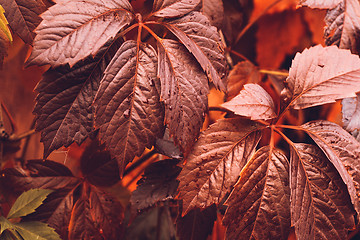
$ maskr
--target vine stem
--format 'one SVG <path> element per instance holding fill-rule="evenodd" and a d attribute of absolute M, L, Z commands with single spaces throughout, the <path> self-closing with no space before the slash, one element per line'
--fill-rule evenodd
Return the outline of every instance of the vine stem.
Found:
<path fill-rule="evenodd" d="M 260 69 L 259 72 L 265 74 L 275 75 L 287 77 L 289 74 L 284 72 L 273 70 Z"/>

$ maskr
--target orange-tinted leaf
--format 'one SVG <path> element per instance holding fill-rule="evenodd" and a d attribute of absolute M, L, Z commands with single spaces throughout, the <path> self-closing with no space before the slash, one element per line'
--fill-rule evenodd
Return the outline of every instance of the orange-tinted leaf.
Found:
<path fill-rule="evenodd" d="M 229 206 L 224 217 L 223 222 L 227 229 L 226 233 L 227 239 L 287 239 L 290 229 L 290 203 L 289 172 L 289 165 L 286 156 L 278 150 L 265 146 L 258 150 L 249 161 L 241 172 L 239 181 L 236 184 L 225 204 Z"/>
<path fill-rule="evenodd" d="M 286 81 L 287 87 L 283 94 L 290 94 L 290 105 L 297 109 L 301 109 L 323 104 L 335 102 L 336 99 L 340 99 L 348 97 L 354 97 L 356 92 L 360 91 L 360 59 L 357 55 L 351 54 L 349 50 L 338 49 L 336 46 L 324 47 L 319 45 L 305 50 L 301 53 L 297 53 L 293 61 L 289 72 L 289 76 Z"/>
<path fill-rule="evenodd" d="M 158 72 L 161 82 L 161 98 L 165 104 L 165 114 L 170 134 L 174 136 L 175 143 L 179 144 L 185 152 L 189 151 L 198 136 L 201 127 L 203 123 L 205 113 L 207 106 L 208 83 L 205 75 L 196 61 L 186 48 L 176 41 L 165 39 L 158 43 L 159 63 L 159 68 Z"/>
<path fill-rule="evenodd" d="M 219 121 L 212 125 L 200 135 L 199 139 L 195 144 L 192 151 L 188 156 L 186 164 L 179 176 L 180 184 L 179 183 L 180 198 L 183 199 L 184 213 L 185 214 L 195 207 L 204 208 L 216 203 L 217 204 L 224 198 L 238 178 L 241 170 L 245 165 L 252 154 L 261 137 L 261 133 L 256 131 L 258 126 L 249 120 L 239 119 L 225 119 Z"/>
<path fill-rule="evenodd" d="M 266 120 L 275 118 L 277 116 L 275 107 L 273 101 L 271 97 L 261 86 L 257 84 L 253 84 L 249 83 L 249 84 L 244 85 L 244 89 L 240 91 L 239 95 L 238 95 L 229 101 L 222 104 L 222 106 L 228 109 L 238 115 L 249 117 L 253 120 Z"/>
<path fill-rule="evenodd" d="M 354 218 L 354 211 L 345 185 L 337 171 L 322 152 L 315 146 L 307 144 L 295 144 L 291 149 L 290 186 L 291 190 L 291 220 L 292 224 L 295 228 L 295 233 L 298 239 L 308 240 L 323 239 L 343 239 L 347 238 L 347 230 L 355 227 Z"/>
<path fill-rule="evenodd" d="M 42 16 L 43 20 L 36 30 L 37 35 L 34 41 L 34 46 L 31 55 L 27 61 L 31 64 L 37 64 L 39 65 L 50 64 L 55 67 L 68 63 L 71 67 L 77 62 L 91 54 L 94 56 L 104 44 L 114 37 L 120 30 L 131 22 L 133 18 L 132 8 L 127 0 L 110 0 L 106 1 L 94 0 L 89 0 L 85 1 L 81 0 L 70 1 L 66 0 L 58 0 L 56 4 L 48 9 Z"/>
<path fill-rule="evenodd" d="M 0 36 L 0 69 L 2 68 L 4 59 L 7 55 L 7 41 L 2 37 L 4 36 Z"/>
<path fill-rule="evenodd" d="M 327 121 L 320 120 L 316 121 L 310 122 L 301 126 L 306 132 L 316 143 L 322 150 L 338 172 L 346 185 L 353 205 L 359 215 L 360 209 L 360 204 L 359 200 L 360 190 L 360 143 L 347 132 L 338 125 Z"/>
<path fill-rule="evenodd" d="M 155 0 L 153 6 L 153 11 L 152 15 L 160 17 L 165 17 L 169 18 L 176 17 L 187 14 L 188 13 L 196 7 L 200 2 L 200 0 Z"/>
<path fill-rule="evenodd" d="M 11 28 L 14 32 L 18 34 L 23 41 L 28 44 L 31 44 L 36 34 L 32 32 L 38 25 L 41 21 L 40 14 L 46 9 L 45 6 L 41 0 L 0 0 L 0 4 L 5 10 L 5 15 L 8 21 Z"/>
<path fill-rule="evenodd" d="M 221 0 L 202 0 L 201 3 L 202 4 L 201 11 L 205 16 L 207 16 L 212 26 L 216 26 L 217 28 L 221 28 L 223 23 L 224 14 L 224 10 L 223 1 Z"/>
<path fill-rule="evenodd" d="M 205 16 L 198 12 L 191 12 L 191 13 L 181 18 L 163 23 L 185 46 L 194 56 L 208 76 L 210 80 L 212 80 L 217 88 L 222 90 L 226 90 L 225 82 L 225 78 L 227 71 L 227 65 L 225 57 L 223 53 L 223 46 L 216 28 L 210 25 L 209 21 Z"/>
<path fill-rule="evenodd" d="M 100 140 L 103 141 L 113 157 L 117 159 L 121 177 L 125 167 L 135 156 L 140 156 L 143 152 L 145 147 L 151 148 L 155 141 L 156 137 L 161 137 L 163 129 L 163 108 L 160 102 L 160 97 L 157 91 L 157 87 L 159 87 L 159 81 L 157 77 L 157 58 L 155 50 L 149 45 L 145 45 L 138 46 L 135 41 L 129 40 L 124 43 L 118 51 L 106 69 L 95 100 L 95 124 L 99 128 Z"/>
<path fill-rule="evenodd" d="M 358 94 L 357 93 L 357 97 L 350 98 L 346 98 L 342 100 L 342 120 L 344 129 L 351 133 L 359 142 L 360 138 L 360 95 Z"/>
<path fill-rule="evenodd" d="M 268 14 L 272 14 L 282 12 L 286 10 L 293 10 L 295 9 L 298 2 L 298 0 L 281 0 L 265 12 Z M 264 12 L 268 7 L 276 1 L 277 0 L 254 0 L 254 9 L 252 14 L 252 18 L 254 18 L 258 16 Z"/>
<path fill-rule="evenodd" d="M 41 132 L 41 140 L 44 144 L 44 156 L 47 157 L 53 151 L 63 146 L 68 147 L 74 142 L 81 144 L 89 135 L 93 130 L 93 102 L 105 69 L 116 52 L 116 46 L 111 48 L 103 47 L 98 55 L 94 58 L 90 57 L 78 63 L 71 68 L 67 65 L 50 69 L 43 74 L 43 78 L 38 84 L 36 89 L 39 93 L 36 99 L 37 101 L 34 110 L 36 117 L 36 130 Z"/>

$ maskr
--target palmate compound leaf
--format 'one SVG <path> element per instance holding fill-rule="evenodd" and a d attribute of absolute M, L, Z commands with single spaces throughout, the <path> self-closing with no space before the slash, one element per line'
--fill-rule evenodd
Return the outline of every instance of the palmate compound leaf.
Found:
<path fill-rule="evenodd" d="M 253 120 L 266 120 L 275 118 L 277 116 L 275 106 L 273 101 L 271 97 L 260 85 L 256 84 L 245 84 L 243 90 L 241 90 L 239 94 L 235 97 L 229 101 L 222 104 L 222 106 L 233 112 L 238 115 L 249 117 Z"/>
<path fill-rule="evenodd" d="M 42 12 L 46 10 L 46 8 L 42 1 L 43 0 L 0 0 L 0 4 L 5 10 L 5 15 L 8 21 L 11 28 L 14 32 L 18 34 L 23 41 L 28 44 L 32 44 L 33 40 L 35 36 L 34 30 L 42 20 L 39 16 Z"/>
<path fill-rule="evenodd" d="M 35 64 L 39 65 L 50 64 L 53 68 L 68 63 L 71 67 L 77 62 L 90 55 L 95 55 L 106 42 L 115 37 L 118 32 L 133 20 L 132 8 L 130 4 L 127 0 L 89 0 L 85 1 L 81 0 L 57 0 L 56 4 L 48 9 L 42 16 L 43 20 L 36 30 L 37 35 L 34 41 L 34 46 L 31 55 L 28 60 L 28 64 Z"/>
<path fill-rule="evenodd" d="M 303 6 L 307 6 L 313 8 L 328 9 L 325 19 L 326 26 L 324 36 L 326 39 L 326 45 L 337 44 L 340 48 L 349 49 L 354 53 L 359 53 L 360 49 L 359 48 L 360 24 L 359 20 L 360 16 L 360 4 L 358 0 L 328 0 L 324 1 L 308 0 L 303 0 L 299 2 Z"/>
<path fill-rule="evenodd" d="M 149 45 L 142 44 L 138 46 L 136 41 L 129 40 L 124 43 L 118 51 L 106 69 L 95 99 L 95 124 L 99 128 L 100 140 L 104 142 L 112 155 L 117 159 L 121 177 L 125 167 L 135 156 L 141 155 L 145 147 L 150 148 L 155 142 L 156 137 L 161 137 L 163 132 L 163 108 L 158 91 L 160 83 L 157 77 L 157 56 L 155 50 Z"/>
<path fill-rule="evenodd" d="M 357 94 L 357 96 L 352 98 L 346 98 L 342 100 L 342 116 L 343 128 L 353 135 L 359 142 L 360 140 L 360 94 Z"/>
<path fill-rule="evenodd" d="M 281 152 L 268 146 L 261 148 L 256 152 L 245 166 L 241 172 L 240 177 L 229 197 L 225 203 L 228 207 L 223 220 L 223 224 L 227 226 L 226 235 L 227 239 L 288 239 L 290 228 L 290 204 L 289 167 L 288 161 L 285 155 Z"/>
<path fill-rule="evenodd" d="M 154 0 L 152 13 L 150 14 L 159 17 L 169 18 L 181 16 L 186 14 L 193 10 L 200 2 L 200 0 Z"/>
<path fill-rule="evenodd" d="M 42 75 L 43 77 L 36 87 L 36 91 L 39 92 L 34 110 L 37 131 L 41 131 L 41 140 L 44 144 L 44 156 L 45 158 L 53 151 L 63 146 L 68 147 L 74 142 L 81 144 L 89 135 L 93 130 L 93 113 L 94 109 L 92 105 L 104 71 L 115 53 L 119 44 L 116 42 L 102 47 L 99 52 L 94 58 L 91 56 L 77 63 L 71 68 L 67 65 L 50 69 Z"/>
<path fill-rule="evenodd" d="M 170 134 L 174 136 L 175 143 L 179 143 L 183 151 L 188 152 L 197 138 L 204 119 L 205 112 L 207 109 L 207 95 L 209 92 L 207 80 L 205 75 L 194 59 L 184 46 L 177 42 L 172 40 L 163 39 L 161 42 L 158 42 L 159 65 L 158 72 L 161 82 L 161 98 L 165 104 L 165 114 Z"/>
<path fill-rule="evenodd" d="M 226 90 L 225 78 L 227 71 L 227 65 L 221 40 L 216 28 L 210 25 L 210 23 L 207 17 L 198 12 L 194 11 L 178 19 L 165 21 L 161 23 L 170 30 L 185 46 L 196 59 L 206 73 L 208 77 L 219 90 Z"/>
<path fill-rule="evenodd" d="M 336 169 L 341 177 L 347 188 L 354 208 L 359 216 L 360 210 L 360 203 L 359 199 L 360 193 L 360 143 L 346 131 L 337 124 L 322 120 L 309 122 L 301 126 L 301 127 L 316 143 L 322 150 L 326 156 Z"/>
<path fill-rule="evenodd" d="M 224 18 L 224 10 L 223 1 L 221 0 L 201 0 L 201 10 L 200 10 L 203 15 L 207 16 L 212 26 L 214 26 L 218 28 L 219 29 L 222 27 Z"/>
<path fill-rule="evenodd" d="M 295 233 L 298 240 L 333 239 L 346 239 L 348 234 L 348 230 L 355 228 L 354 217 L 355 211 L 353 210 L 350 198 L 346 190 L 346 186 L 337 171 L 317 146 L 306 144 L 294 144 L 291 148 L 290 182 L 291 196 L 291 222 L 295 229 Z"/>
<path fill-rule="evenodd" d="M 22 222 L 14 224 L 16 230 L 21 236 L 24 240 L 30 239 L 43 240 L 61 240 L 61 239 L 57 233 L 55 232 L 53 228 L 49 227 L 46 223 L 38 222 Z"/>
<path fill-rule="evenodd" d="M 0 36 L 1 36 L 5 35 L 5 39 L 6 39 L 11 42 L 13 41 L 13 39 L 10 30 L 8 26 L 8 22 L 4 14 L 5 11 L 1 5 L 0 6 Z"/>
<path fill-rule="evenodd" d="M 282 93 L 283 97 L 286 102 L 290 102 L 290 106 L 296 109 L 302 109 L 318 105 L 335 102 L 336 99 L 340 99 L 348 97 L 356 97 L 356 92 L 360 91 L 360 57 L 352 53 L 348 50 L 339 49 L 335 46 L 325 47 L 318 45 L 317 46 L 306 49 L 301 53 L 297 53 L 293 61 L 289 72 L 289 76 L 285 82 L 286 86 Z"/>
<path fill-rule="evenodd" d="M 237 180 L 241 170 L 245 165 L 253 153 L 261 137 L 261 133 L 256 129 L 260 126 L 249 120 L 241 119 L 224 119 L 217 122 L 201 133 L 199 139 L 195 144 L 187 159 L 186 164 L 179 176 L 180 183 L 179 185 L 180 197 L 183 201 L 184 215 L 192 209 L 196 207 L 205 208 L 213 204 L 218 204 L 230 190 Z"/>

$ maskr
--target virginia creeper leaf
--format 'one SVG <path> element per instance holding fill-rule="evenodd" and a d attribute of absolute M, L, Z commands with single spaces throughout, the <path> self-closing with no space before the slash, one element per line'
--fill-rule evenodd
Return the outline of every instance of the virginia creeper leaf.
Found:
<path fill-rule="evenodd" d="M 212 80 L 217 88 L 222 90 L 226 90 L 225 82 L 225 78 L 227 71 L 226 59 L 223 53 L 224 52 L 220 37 L 215 27 L 211 26 L 208 19 L 205 16 L 198 12 L 192 12 L 180 18 L 162 23 L 165 26 L 177 37 L 194 56 L 208 76 L 210 80 Z"/>
<path fill-rule="evenodd" d="M 209 20 L 211 25 L 214 26 L 216 26 L 219 30 L 222 26 L 224 17 L 224 10 L 223 1 L 221 0 L 202 0 L 201 3 L 202 4 L 201 11 L 202 14 L 208 17 Z"/>
<path fill-rule="evenodd" d="M 329 9 L 325 18 L 326 25 L 324 36 L 326 39 L 326 45 L 337 44 L 340 48 L 349 49 L 354 53 L 359 53 L 359 48 L 360 24 L 359 20 L 360 16 L 360 5 L 359 1 L 355 0 L 336 0 L 322 1 L 306 0 L 304 1 L 300 1 L 301 5 L 313 8 Z"/>
<path fill-rule="evenodd" d="M 183 155 L 179 147 L 180 146 L 175 145 L 174 141 L 170 137 L 169 130 L 167 127 L 164 132 L 164 136 L 161 138 L 157 138 L 156 141 L 154 148 L 157 152 L 170 158 L 177 159 L 182 159 L 183 157 Z"/>
<path fill-rule="evenodd" d="M 137 183 L 138 186 L 131 196 L 130 201 L 135 210 L 141 210 L 149 207 L 157 203 L 157 202 L 175 198 L 177 192 L 178 182 L 176 179 L 180 172 L 181 168 L 175 165 L 180 161 L 173 159 L 169 159 L 160 161 L 153 163 L 146 168 L 144 173 L 141 179 Z"/>
<path fill-rule="evenodd" d="M 289 170 L 288 161 L 283 153 L 266 145 L 258 150 L 249 161 L 241 172 L 239 181 L 235 185 L 234 189 L 225 203 L 229 206 L 224 216 L 223 223 L 227 228 L 226 233 L 227 239 L 287 239 L 289 234 L 290 226 L 290 190 L 288 180 Z"/>
<path fill-rule="evenodd" d="M 159 63 L 158 73 L 161 81 L 161 98 L 165 104 L 165 114 L 170 134 L 174 136 L 175 143 L 179 144 L 185 152 L 189 151 L 198 136 L 201 127 L 203 123 L 205 112 L 207 108 L 207 94 L 209 93 L 208 84 L 205 75 L 198 65 L 195 60 L 181 44 L 173 40 L 165 39 L 158 43 Z"/>
<path fill-rule="evenodd" d="M 0 6 L 0 31 L 3 33 L 0 33 L 0 35 L 5 34 L 5 37 L 6 35 L 8 41 L 13 41 L 12 36 L 10 30 L 8 26 L 8 22 L 4 14 L 5 11 L 1 5 Z"/>
<path fill-rule="evenodd" d="M 21 235 L 23 239 L 28 239 L 47 240 L 61 240 L 61 239 L 58 234 L 54 231 L 54 229 L 50 227 L 46 224 L 41 222 L 21 222 L 19 223 L 15 223 L 14 226 L 16 227 L 16 231 Z"/>
<path fill-rule="evenodd" d="M 136 41 L 129 40 L 124 43 L 118 51 L 106 69 L 95 100 L 95 125 L 100 128 L 99 132 L 101 141 L 104 141 L 112 156 L 117 159 L 121 177 L 125 167 L 135 156 L 141 155 L 145 147 L 150 148 L 155 142 L 156 137 L 162 136 L 163 128 L 163 107 L 160 103 L 160 99 L 157 89 L 159 82 L 156 71 L 157 67 L 157 58 L 155 50 L 149 45 L 137 45 Z"/>
<path fill-rule="evenodd" d="M 0 69 L 2 68 L 4 59 L 7 55 L 7 41 L 3 38 L 4 37 L 0 35 Z"/>
<path fill-rule="evenodd" d="M 360 158 L 360 143 L 347 132 L 338 125 L 337 124 L 322 120 L 308 122 L 300 127 L 306 131 L 306 132 L 316 143 L 320 147 L 327 157 L 337 170 L 346 185 L 352 202 L 356 211 L 359 215 L 360 209 L 360 204 L 358 196 L 360 195 L 360 162 L 358 161 Z"/>
<path fill-rule="evenodd" d="M 203 210 L 197 208 L 190 211 L 189 213 L 182 217 L 178 215 L 178 219 L 176 221 L 176 227 L 179 239 L 182 240 L 188 240 L 207 239 L 208 235 L 212 233 L 214 223 L 217 218 L 217 209 L 215 205 L 211 205 L 211 206 Z"/>
<path fill-rule="evenodd" d="M 277 116 L 275 106 L 273 101 L 271 97 L 261 86 L 257 84 L 253 84 L 249 83 L 249 84 L 244 85 L 244 89 L 240 91 L 238 95 L 229 101 L 222 104 L 222 106 L 228 109 L 238 115 L 249 117 L 253 120 L 266 120 L 274 118 Z"/>
<path fill-rule="evenodd" d="M 95 58 L 90 57 L 78 63 L 71 68 L 67 65 L 51 69 L 44 73 L 42 79 L 38 84 L 36 89 L 39 93 L 36 99 L 37 101 L 34 111 L 36 115 L 36 130 L 41 132 L 41 140 L 44 144 L 44 156 L 46 157 L 54 150 L 62 146 L 69 147 L 74 141 L 80 145 L 89 135 L 93 130 L 93 108 L 92 104 L 104 71 L 107 65 L 115 54 L 117 45 L 114 42 L 113 46 L 104 46 Z"/>
<path fill-rule="evenodd" d="M 297 53 L 293 61 L 289 72 L 289 76 L 286 81 L 287 86 L 286 90 L 290 95 L 290 105 L 297 109 L 301 109 L 323 104 L 335 102 L 336 99 L 340 99 L 348 97 L 354 97 L 356 92 L 360 91 L 360 59 L 358 55 L 351 54 L 349 50 L 338 49 L 336 46 L 324 47 L 319 45 L 305 50 L 301 53 Z"/>
<path fill-rule="evenodd" d="M 0 232 L 1 237 L 4 237 L 1 235 L 1 233 L 2 235 L 5 230 L 13 228 L 13 223 L 9 221 L 9 220 L 2 216 L 0 216 L 0 225 L 1 229 Z"/>
<path fill-rule="evenodd" d="M 43 20 L 36 30 L 37 35 L 34 41 L 34 46 L 31 55 L 28 60 L 28 63 L 41 65 L 49 64 L 53 67 L 57 67 L 69 63 L 70 66 L 90 55 L 94 56 L 101 48 L 106 43 L 111 39 L 123 28 L 133 20 L 132 8 L 130 4 L 127 0 L 110 0 L 106 1 L 98 0 L 57 0 L 56 4 L 48 9 L 42 16 Z"/>
<path fill-rule="evenodd" d="M 187 159 L 186 164 L 179 176 L 180 184 L 179 183 L 180 197 L 183 201 L 184 215 L 195 207 L 204 208 L 216 203 L 217 204 L 222 200 L 237 180 L 241 170 L 245 165 L 252 154 L 261 137 L 260 133 L 256 131 L 258 126 L 249 120 L 239 119 L 227 119 L 219 121 L 212 125 L 206 130 L 202 132 L 198 140 L 195 144 Z"/>
<path fill-rule="evenodd" d="M 342 100 L 342 116 L 343 128 L 353 135 L 359 142 L 360 140 L 360 96 L 358 93 L 357 96 L 352 98 L 346 98 Z"/>
<path fill-rule="evenodd" d="M 153 6 L 152 16 L 153 15 L 155 16 L 169 18 L 176 17 L 187 14 L 188 13 L 194 9 L 200 2 L 200 0 L 155 0 Z"/>
<path fill-rule="evenodd" d="M 315 146 L 307 144 L 294 144 L 291 149 L 290 185 L 291 191 L 291 220 L 292 224 L 295 228 L 295 233 L 298 239 L 310 240 L 313 239 L 343 239 L 347 237 L 347 230 L 355 227 L 354 218 L 355 213 L 352 207 L 351 201 L 346 189 L 346 187 L 333 165 L 328 161 L 326 156 Z"/>
<path fill-rule="evenodd" d="M 17 34 L 18 34 L 23 41 L 28 44 L 32 44 L 35 34 L 33 31 L 39 24 L 41 22 L 41 18 L 38 16 L 47 9 L 41 0 L 0 0 L 0 4 L 5 10 L 5 16 L 9 22 L 11 29 Z"/>
<path fill-rule="evenodd" d="M 11 208 L 9 212 L 7 217 L 8 219 L 22 217 L 27 215 L 33 212 L 35 212 L 35 209 L 39 207 L 50 193 L 54 191 L 53 190 L 45 189 L 30 189 L 19 196 Z"/>

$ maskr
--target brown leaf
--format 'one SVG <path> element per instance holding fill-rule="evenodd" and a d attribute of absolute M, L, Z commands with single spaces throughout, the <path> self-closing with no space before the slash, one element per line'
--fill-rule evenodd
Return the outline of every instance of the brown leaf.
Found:
<path fill-rule="evenodd" d="M 44 73 L 42 79 L 38 84 L 36 89 L 39 93 L 36 99 L 37 101 L 34 110 L 36 117 L 36 130 L 41 132 L 41 140 L 44 144 L 44 156 L 47 157 L 53 151 L 63 146 L 68 147 L 74 142 L 81 144 L 89 135 L 93 130 L 93 108 L 92 104 L 104 71 L 116 51 L 116 43 L 114 47 L 103 47 L 98 55 L 94 58 L 90 57 L 78 63 L 71 68 L 67 65 L 51 69 Z"/>
<path fill-rule="evenodd" d="M 214 82 L 215 86 L 219 89 L 224 90 L 226 89 L 225 82 L 225 78 L 227 71 L 227 65 L 221 40 L 216 28 L 210 25 L 209 21 L 205 16 L 198 12 L 192 12 L 189 14 L 176 20 L 168 21 L 163 23 L 185 46 L 194 56 L 208 76 L 210 80 Z"/>
<path fill-rule="evenodd" d="M 34 46 L 31 55 L 28 60 L 28 64 L 36 64 L 40 65 L 51 64 L 53 68 L 67 63 L 71 66 L 89 55 L 95 55 L 105 43 L 114 38 L 116 34 L 133 20 L 132 8 L 130 4 L 127 0 L 111 0 L 107 1 L 91 0 L 84 1 L 80 0 L 69 1 L 67 0 L 58 0 L 56 4 L 48 9 L 42 16 L 43 20 L 36 30 L 37 35 L 34 41 Z"/>
<path fill-rule="evenodd" d="M 257 67 L 250 62 L 248 61 L 243 61 L 238 63 L 237 63 L 234 67 L 229 73 L 227 80 L 227 101 L 231 100 L 233 98 L 240 93 L 240 91 L 246 83 L 259 83 L 261 80 L 261 76 Z"/>
<path fill-rule="evenodd" d="M 288 181 L 289 169 L 288 161 L 285 155 L 278 150 L 265 146 L 258 150 L 252 157 L 241 172 L 239 181 L 235 185 L 234 189 L 225 203 L 229 206 L 224 216 L 223 223 L 227 228 L 226 235 L 228 239 L 287 239 L 290 229 L 290 190 Z"/>
<path fill-rule="evenodd" d="M 218 29 L 222 27 L 224 16 L 224 10 L 223 1 L 221 0 L 201 0 L 202 7 L 201 8 L 201 13 L 206 16 L 207 16 L 209 20 L 211 25 L 217 27 Z"/>
<path fill-rule="evenodd" d="M 184 216 L 183 217 L 179 216 L 176 221 L 176 227 L 178 236 L 180 240 L 194 240 L 207 239 L 208 235 L 212 233 L 214 223 L 217 218 L 217 209 L 215 205 L 211 205 L 211 206 L 203 210 L 198 209 L 194 209 Z"/>
<path fill-rule="evenodd" d="M 290 105 L 296 109 L 301 109 L 323 104 L 335 102 L 336 99 L 340 99 L 348 97 L 354 97 L 356 92 L 360 91 L 360 59 L 357 55 L 351 54 L 349 50 L 338 49 L 336 46 L 324 47 L 319 45 L 305 50 L 301 53 L 297 53 L 293 61 L 289 72 L 289 76 L 286 81 L 287 87 L 285 91 L 290 94 Z"/>
<path fill-rule="evenodd" d="M 299 0 L 282 0 L 272 7 L 265 12 L 270 15 L 271 14 L 282 12 L 283 12 L 286 10 L 293 10 L 296 8 L 298 1 Z M 258 16 L 264 12 L 272 3 L 273 5 L 274 0 L 271 1 L 267 0 L 254 0 L 254 9 L 252 14 L 252 18 L 254 18 Z"/>
<path fill-rule="evenodd" d="M 306 132 L 316 143 L 322 150 L 338 172 L 346 185 L 353 205 L 359 215 L 360 210 L 360 204 L 358 196 L 360 195 L 360 143 L 347 132 L 336 124 L 327 121 L 319 120 L 307 123 L 301 126 Z"/>
<path fill-rule="evenodd" d="M 0 4 L 5 10 L 5 15 L 8 21 L 11 28 L 14 32 L 18 34 L 23 41 L 28 44 L 32 44 L 35 34 L 33 31 L 39 24 L 41 22 L 41 18 L 38 16 L 47 9 L 41 0 L 0 0 Z"/>
<path fill-rule="evenodd" d="M 277 116 L 275 107 L 273 101 L 271 97 L 260 85 L 256 84 L 249 83 L 244 85 L 244 89 L 240 91 L 238 95 L 231 100 L 222 104 L 222 106 L 233 112 L 238 115 L 249 117 L 253 120 L 266 120 L 275 118 Z"/>
<path fill-rule="evenodd" d="M 125 167 L 135 156 L 141 155 L 145 147 L 151 148 L 155 141 L 156 137 L 161 137 L 163 129 L 163 109 L 157 89 L 159 82 L 157 78 L 157 58 L 155 50 L 149 45 L 144 45 L 138 46 L 136 41 L 129 40 L 124 43 L 115 55 L 105 71 L 105 75 L 101 81 L 100 86 L 95 101 L 95 124 L 99 128 L 100 140 L 104 141 L 112 156 L 118 160 L 119 167 L 121 177 Z"/>
<path fill-rule="evenodd" d="M 357 96 L 352 98 L 346 98 L 342 100 L 342 116 L 343 128 L 353 135 L 359 142 L 360 140 L 360 96 L 358 93 Z"/>
<path fill-rule="evenodd" d="M 360 35 L 360 23 L 358 20 L 360 17 L 360 4 L 358 0 L 339 0 L 321 1 L 307 0 L 303 0 L 299 2 L 303 6 L 307 6 L 313 8 L 329 9 L 325 18 L 326 25 L 324 36 L 326 39 L 326 45 L 337 44 L 340 48 L 349 49 L 354 53 L 359 53 L 359 43 L 360 43 L 358 39 Z"/>
<path fill-rule="evenodd" d="M 180 198 L 183 199 L 184 213 L 185 214 L 195 207 L 204 208 L 216 203 L 217 204 L 221 201 L 230 190 L 232 186 L 237 180 L 241 170 L 245 165 L 252 154 L 261 137 L 261 133 L 255 130 L 259 127 L 251 121 L 243 119 L 225 119 L 219 121 L 212 125 L 200 135 L 199 139 L 195 144 L 192 151 L 188 156 L 186 164 L 179 176 L 180 184 L 179 183 Z"/>
<path fill-rule="evenodd" d="M 4 37 L 0 35 L 0 69 L 2 69 L 4 58 L 8 55 L 7 52 L 7 41 L 3 38 Z"/>
<path fill-rule="evenodd" d="M 165 104 L 165 111 L 166 121 L 169 127 L 170 135 L 174 136 L 175 143 L 178 143 L 185 152 L 189 151 L 198 136 L 201 127 L 203 123 L 205 112 L 207 109 L 207 95 L 209 92 L 207 78 L 191 54 L 178 42 L 165 39 L 158 43 L 159 63 L 159 68 L 158 72 L 161 82 L 161 98 Z"/>
<path fill-rule="evenodd" d="M 184 15 L 192 11 L 200 2 L 200 0 L 155 0 L 153 6 L 152 14 L 151 15 L 168 18 L 177 17 Z"/>
<path fill-rule="evenodd" d="M 337 171 L 322 152 L 315 146 L 307 144 L 294 144 L 291 149 L 290 185 L 291 191 L 291 220 L 292 224 L 295 228 L 297 239 L 311 240 L 312 239 L 347 239 L 347 230 L 355 227 L 354 218 L 354 211 L 345 185 Z"/>

